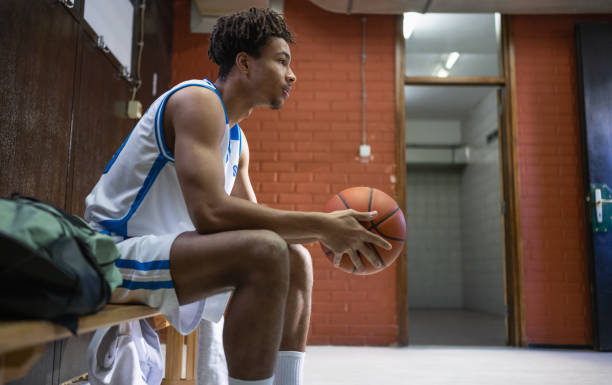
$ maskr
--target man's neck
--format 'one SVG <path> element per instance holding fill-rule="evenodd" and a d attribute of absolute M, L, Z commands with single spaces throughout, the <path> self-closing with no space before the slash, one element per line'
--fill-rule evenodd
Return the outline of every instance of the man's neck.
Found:
<path fill-rule="evenodd" d="M 253 108 L 251 101 L 245 97 L 246 92 L 242 91 L 239 82 L 218 78 L 214 83 L 220 95 L 226 110 L 227 115 L 230 127 L 238 123 L 249 116 Z"/>

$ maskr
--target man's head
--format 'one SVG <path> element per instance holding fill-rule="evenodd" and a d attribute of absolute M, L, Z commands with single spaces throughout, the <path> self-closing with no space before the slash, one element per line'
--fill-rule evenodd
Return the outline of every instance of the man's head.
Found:
<path fill-rule="evenodd" d="M 268 43 L 269 39 L 274 37 L 283 39 L 286 43 L 294 43 L 292 34 L 281 16 L 273 10 L 252 8 L 247 11 L 237 13 L 219 18 L 211 34 L 208 55 L 213 62 L 219 65 L 219 78 L 225 79 L 235 64 L 238 53 L 243 52 L 255 58 L 261 57 L 260 48 Z"/>

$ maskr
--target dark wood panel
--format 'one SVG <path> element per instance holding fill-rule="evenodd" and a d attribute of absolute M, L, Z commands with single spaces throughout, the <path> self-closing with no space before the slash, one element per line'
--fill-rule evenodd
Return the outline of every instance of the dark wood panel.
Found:
<path fill-rule="evenodd" d="M 156 98 L 170 88 L 171 76 L 170 70 L 171 66 L 172 28 L 172 6 L 171 1 L 165 0 L 155 0 L 147 2 L 147 8 L 145 14 L 145 42 L 143 51 L 141 73 L 142 85 L 137 95 L 137 99 L 141 101 L 144 109 L 148 108 Z M 156 95 L 153 94 L 153 74 L 157 73 L 157 80 Z"/>
<path fill-rule="evenodd" d="M 124 139 L 129 133 L 135 121 L 127 118 L 126 114 L 127 102 L 130 95 L 128 82 L 123 79 L 102 51 L 96 47 L 93 40 L 81 33 L 82 49 L 80 65 L 81 70 L 75 110 L 71 156 L 70 199 L 68 206 L 69 210 L 78 215 L 83 215 L 85 198 L 100 177 L 104 168 Z"/>
<path fill-rule="evenodd" d="M 396 167 L 395 171 L 396 179 L 396 198 L 401 209 L 402 213 L 406 213 L 407 200 L 406 193 L 405 142 L 406 127 L 404 85 L 405 57 L 405 41 L 402 31 L 402 19 L 396 15 L 395 22 L 395 134 L 396 140 L 395 155 Z M 397 297 L 398 343 L 401 347 L 409 344 L 409 313 L 407 271 L 408 273 L 407 262 L 407 245 L 405 244 L 397 263 Z"/>
<path fill-rule="evenodd" d="M 0 98 L 0 195 L 5 195 L 13 191 L 35 196 L 61 206 L 65 204 L 66 183 L 76 45 L 77 23 L 58 1 L 44 0 L 33 1 L 3 0 L 0 5 Z"/>

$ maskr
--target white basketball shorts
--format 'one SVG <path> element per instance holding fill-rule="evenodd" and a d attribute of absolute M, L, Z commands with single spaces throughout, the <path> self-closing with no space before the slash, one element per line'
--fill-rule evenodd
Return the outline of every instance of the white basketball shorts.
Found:
<path fill-rule="evenodd" d="M 138 303 L 159 309 L 173 327 L 183 334 L 190 334 L 198 325 L 201 318 L 217 323 L 222 317 L 232 291 L 222 293 L 185 305 L 179 305 L 170 271 L 170 248 L 179 233 L 162 235 L 151 235 L 129 238 L 116 244 L 122 256 L 115 263 L 123 275 L 123 283 L 112 292 L 110 303 Z"/>

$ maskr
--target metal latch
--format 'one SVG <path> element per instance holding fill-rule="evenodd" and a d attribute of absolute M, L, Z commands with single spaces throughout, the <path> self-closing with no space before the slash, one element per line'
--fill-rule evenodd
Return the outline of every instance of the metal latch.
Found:
<path fill-rule="evenodd" d="M 608 186 L 604 184 L 591 184 L 591 198 L 594 205 L 593 216 L 593 232 L 608 232 L 608 229 L 612 228 L 612 206 L 610 205 L 612 202 L 612 194 Z"/>

